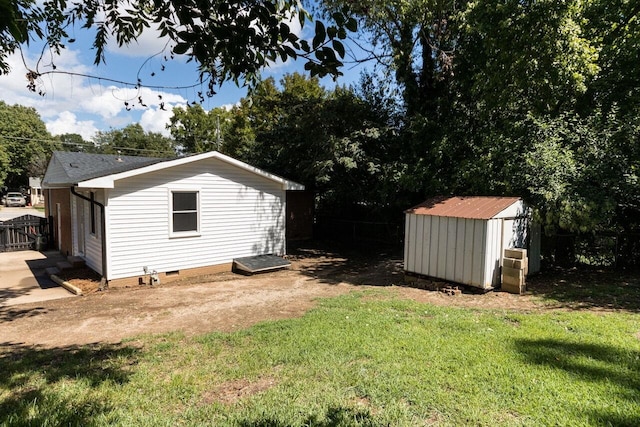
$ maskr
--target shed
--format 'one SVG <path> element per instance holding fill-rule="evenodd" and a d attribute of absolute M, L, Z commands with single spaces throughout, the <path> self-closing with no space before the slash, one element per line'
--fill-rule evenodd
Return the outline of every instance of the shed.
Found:
<path fill-rule="evenodd" d="M 501 269 L 504 248 L 525 248 L 529 246 L 531 216 L 530 211 L 519 197 L 477 197 L 443 197 L 433 198 L 405 211 L 405 235 L 404 266 L 405 272 L 472 286 L 485 290 L 491 289 L 500 285 Z M 530 256 L 538 258 L 530 262 L 530 273 L 539 270 L 539 250 L 534 248 Z M 535 241 L 533 246 L 540 246 Z"/>
<path fill-rule="evenodd" d="M 260 255 L 284 255 L 286 251 L 286 194 L 288 190 L 304 190 L 303 186 L 214 151 L 175 159 L 165 159 L 83 153 L 54 152 L 43 180 L 45 190 L 47 215 L 52 219 L 54 244 L 64 255 L 80 257 L 111 285 L 135 284 L 153 274 L 163 280 L 183 276 L 231 269 L 232 259 Z"/>

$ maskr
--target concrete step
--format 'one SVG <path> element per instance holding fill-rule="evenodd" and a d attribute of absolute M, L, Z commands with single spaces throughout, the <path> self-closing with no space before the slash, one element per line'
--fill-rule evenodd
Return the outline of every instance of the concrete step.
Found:
<path fill-rule="evenodd" d="M 73 268 L 73 266 L 70 262 L 66 261 L 61 261 L 56 264 L 56 265 L 59 270 L 62 271 L 68 270 Z"/>
<path fill-rule="evenodd" d="M 78 256 L 68 256 L 67 261 L 71 264 L 73 268 L 83 268 L 85 265 L 85 260 L 82 258 Z"/>

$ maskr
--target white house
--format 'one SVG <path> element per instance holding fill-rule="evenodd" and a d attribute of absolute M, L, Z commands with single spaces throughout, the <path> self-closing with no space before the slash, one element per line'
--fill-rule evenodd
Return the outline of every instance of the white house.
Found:
<path fill-rule="evenodd" d="M 29 184 L 29 188 L 28 192 L 30 196 L 30 202 L 32 206 L 38 205 L 43 203 L 42 189 L 41 184 L 41 178 L 37 177 L 28 177 Z"/>
<path fill-rule="evenodd" d="M 504 248 L 529 248 L 529 273 L 538 272 L 540 265 L 539 229 L 531 229 L 531 216 L 530 211 L 521 199 L 516 197 L 451 197 L 430 199 L 410 209 L 405 212 L 405 235 L 404 268 L 406 272 L 472 286 L 486 290 L 498 286 L 501 279 L 500 275 Z"/>
<path fill-rule="evenodd" d="M 233 258 L 257 255 L 285 253 L 285 207 L 287 190 L 303 190 L 303 186 L 266 172 L 217 152 L 209 152 L 171 160 L 151 158 L 80 153 L 54 152 L 43 181 L 46 197 L 47 215 L 53 219 L 54 243 L 63 254 L 81 257 L 112 286 L 136 283 L 145 276 L 145 271 L 157 271 L 161 277 L 180 276 L 230 269 Z"/>

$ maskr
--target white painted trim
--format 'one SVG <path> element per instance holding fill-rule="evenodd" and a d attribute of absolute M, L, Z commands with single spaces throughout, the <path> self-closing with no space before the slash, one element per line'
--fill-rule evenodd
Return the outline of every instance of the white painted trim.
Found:
<path fill-rule="evenodd" d="M 104 213 L 104 234 L 103 238 L 104 240 L 103 249 L 106 253 L 104 258 L 106 261 L 105 271 L 102 272 L 103 277 L 107 280 L 111 279 L 112 264 L 111 247 L 111 238 L 110 215 L 109 203 L 110 197 L 109 190 L 104 188 L 103 193 L 104 201 L 103 199 Z"/>
<path fill-rule="evenodd" d="M 169 238 L 176 238 L 197 237 L 201 236 L 202 227 L 201 222 L 202 219 L 201 188 L 168 188 L 167 191 L 168 202 L 169 232 Z M 197 230 L 193 231 L 173 232 L 173 192 L 186 193 L 191 193 L 195 192 L 197 196 L 196 199 L 197 207 L 196 205 L 197 217 Z"/>
<path fill-rule="evenodd" d="M 77 186 L 83 188 L 91 187 L 96 188 L 114 188 L 115 181 L 144 174 L 162 170 L 173 167 L 212 158 L 219 160 L 281 184 L 284 190 L 304 190 L 304 186 L 277 176 L 215 151 L 213 151 L 162 162 L 116 174 L 109 175 L 84 181 L 77 183 Z"/>

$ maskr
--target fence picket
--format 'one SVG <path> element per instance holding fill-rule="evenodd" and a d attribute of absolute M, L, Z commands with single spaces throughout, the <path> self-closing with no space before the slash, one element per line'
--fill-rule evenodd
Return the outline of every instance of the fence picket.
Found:
<path fill-rule="evenodd" d="M 48 234 L 47 219 L 31 215 L 26 215 L 9 220 L 0 223 L 0 252 L 5 252 L 27 250 L 36 248 L 38 238 L 45 242 Z"/>

